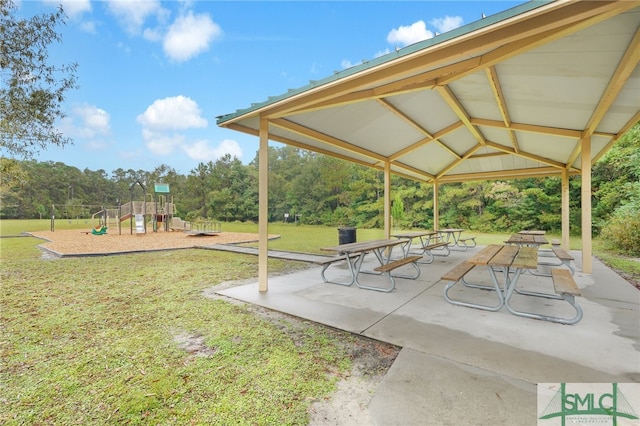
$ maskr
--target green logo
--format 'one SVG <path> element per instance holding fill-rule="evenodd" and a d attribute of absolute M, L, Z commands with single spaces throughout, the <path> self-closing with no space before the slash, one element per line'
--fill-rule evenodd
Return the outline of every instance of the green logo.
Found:
<path fill-rule="evenodd" d="M 567 383 L 561 383 L 560 388 L 554 395 L 539 417 L 540 421 L 559 417 L 562 426 L 565 426 L 568 418 L 572 424 L 576 422 L 594 424 L 610 424 L 617 426 L 620 418 L 635 420 L 639 418 L 631 405 L 616 383 L 611 384 L 611 389 L 602 390 L 602 384 L 572 384 L 572 391 L 567 391 Z M 545 423 L 539 422 L 540 426 Z M 540 384 L 538 392 L 540 393 Z"/>

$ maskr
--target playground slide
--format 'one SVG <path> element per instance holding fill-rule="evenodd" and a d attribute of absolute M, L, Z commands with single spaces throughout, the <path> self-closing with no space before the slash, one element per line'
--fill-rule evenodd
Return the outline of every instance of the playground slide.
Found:
<path fill-rule="evenodd" d="M 101 226 L 100 228 L 96 228 L 92 229 L 92 234 L 95 235 L 103 235 L 107 233 L 107 229 L 109 229 L 105 226 Z"/>

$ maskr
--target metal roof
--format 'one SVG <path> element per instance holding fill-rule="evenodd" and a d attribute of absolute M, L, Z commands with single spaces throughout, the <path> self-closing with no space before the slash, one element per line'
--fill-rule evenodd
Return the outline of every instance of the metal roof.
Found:
<path fill-rule="evenodd" d="M 581 140 L 590 137 L 592 162 L 596 160 L 640 118 L 640 1 L 569 1 L 560 0 L 527 3 L 335 74 L 319 81 L 218 118 L 218 125 L 258 136 L 261 117 L 269 121 L 269 139 L 381 169 L 389 161 L 392 173 L 424 181 L 450 182 L 467 180 L 559 175 L 564 170 L 579 174 L 581 167 Z"/>

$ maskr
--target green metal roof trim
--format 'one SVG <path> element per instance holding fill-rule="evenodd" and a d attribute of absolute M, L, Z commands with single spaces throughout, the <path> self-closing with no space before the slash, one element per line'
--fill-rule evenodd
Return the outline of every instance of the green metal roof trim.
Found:
<path fill-rule="evenodd" d="M 323 85 L 358 73 L 396 59 L 461 36 L 532 10 L 558 0 L 530 0 L 530 1 L 474 22 L 468 24 L 426 40 L 418 42 L 398 50 L 335 73 L 333 75 L 320 80 L 313 80 L 307 85 L 297 89 L 290 89 L 284 94 L 270 97 L 265 101 L 253 104 L 248 108 L 236 110 L 236 112 L 216 117 L 219 125 L 277 102 Z"/>

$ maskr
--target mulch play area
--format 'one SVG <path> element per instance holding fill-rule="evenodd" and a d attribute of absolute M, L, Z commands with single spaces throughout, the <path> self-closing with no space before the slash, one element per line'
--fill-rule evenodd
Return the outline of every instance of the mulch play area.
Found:
<path fill-rule="evenodd" d="M 213 235 L 191 235 L 181 232 L 148 232 L 144 234 L 130 234 L 130 230 L 126 229 L 119 236 L 117 231 L 109 231 L 103 235 L 93 235 L 90 231 L 78 230 L 64 230 L 29 232 L 28 234 L 47 241 L 39 245 L 44 249 L 58 256 L 70 256 L 112 254 L 161 250 L 203 247 L 216 244 L 232 244 L 252 242 L 258 241 L 258 234 L 250 233 L 223 232 Z M 269 235 L 270 239 L 278 236 Z"/>

